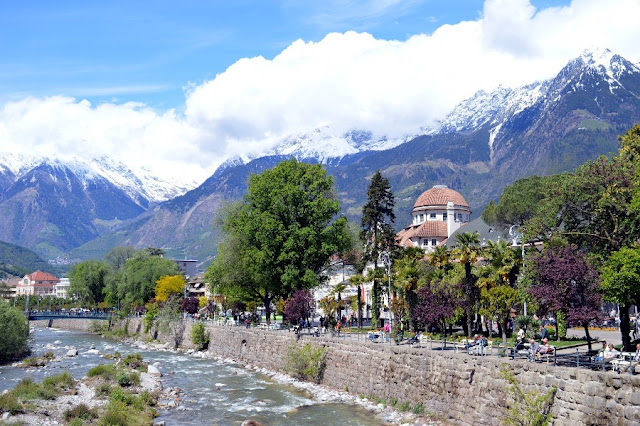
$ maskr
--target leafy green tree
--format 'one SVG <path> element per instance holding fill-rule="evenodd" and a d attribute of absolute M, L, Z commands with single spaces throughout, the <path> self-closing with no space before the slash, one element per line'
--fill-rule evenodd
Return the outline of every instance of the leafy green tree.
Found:
<path fill-rule="evenodd" d="M 629 308 L 633 305 L 640 303 L 640 248 L 633 248 L 623 247 L 619 251 L 612 253 L 604 265 L 601 276 L 602 277 L 601 288 L 604 300 L 615 303 L 620 304 L 620 327 L 623 346 L 625 351 L 630 351 L 631 349 Z"/>
<path fill-rule="evenodd" d="M 28 344 L 29 342 L 29 325 L 23 313 L 18 309 L 11 307 L 9 303 L 0 301 L 0 325 L 2 328 L 0 335 L 0 363 L 2 363 L 20 358 L 30 352 Z"/>
<path fill-rule="evenodd" d="M 113 273 L 113 277 L 107 280 L 108 284 L 105 290 L 107 300 L 111 303 L 115 304 L 119 301 L 127 306 L 131 305 L 142 306 L 155 296 L 155 289 L 157 281 L 164 276 L 171 276 L 180 274 L 178 266 L 171 260 L 149 254 L 143 250 L 139 250 L 134 257 L 127 260 L 124 268 Z"/>
<path fill-rule="evenodd" d="M 106 277 L 109 272 L 109 266 L 104 262 L 93 260 L 87 260 L 73 266 L 70 270 L 68 275 L 71 283 L 69 293 L 79 300 L 95 305 L 104 300 L 103 290 L 105 287 L 105 281 Z"/>
<path fill-rule="evenodd" d="M 483 289 L 481 293 L 482 305 L 480 313 L 496 319 L 500 326 L 504 347 L 507 347 L 507 336 L 506 332 L 509 321 L 511 317 L 511 311 L 516 305 L 520 299 L 518 290 L 508 285 L 498 285 L 488 289 Z"/>
<path fill-rule="evenodd" d="M 271 305 L 274 300 L 287 299 L 297 290 L 314 288 L 324 281 L 321 273 L 328 263 L 330 255 L 340 252 L 348 246 L 349 238 L 346 227 L 347 221 L 344 217 L 336 218 L 341 208 L 333 187 L 333 180 L 320 165 L 301 163 L 292 159 L 260 174 L 251 176 L 244 201 L 228 209 L 222 221 L 224 237 L 218 249 L 218 255 L 208 270 L 207 276 L 218 292 L 247 300 L 256 300 L 262 303 L 266 311 L 267 321 L 270 321 Z"/>
<path fill-rule="evenodd" d="M 546 206 L 542 201 L 548 201 L 555 200 L 554 196 L 567 178 L 567 174 L 540 177 L 542 176 L 532 176 L 520 179 L 505 188 L 499 199 L 498 204 L 492 201 L 485 209 L 482 214 L 483 220 L 488 223 L 494 225 L 508 226 L 515 225 L 521 226 L 535 217 L 540 217 L 545 215 Z"/>
<path fill-rule="evenodd" d="M 105 256 L 104 260 L 109 266 L 113 271 L 121 270 L 125 267 L 127 260 L 133 258 L 137 252 L 135 248 L 131 246 L 120 246 L 112 248 Z"/>
<path fill-rule="evenodd" d="M 378 258 L 382 252 L 392 252 L 396 250 L 395 233 L 393 226 L 396 217 L 393 211 L 395 200 L 388 179 L 383 177 L 379 170 L 372 177 L 367 193 L 367 201 L 362 210 L 361 227 L 362 227 L 361 238 L 364 244 L 364 260 L 374 264 L 374 271 L 378 269 Z M 372 324 L 377 327 L 380 318 L 381 288 L 380 280 L 374 274 L 372 293 Z"/>

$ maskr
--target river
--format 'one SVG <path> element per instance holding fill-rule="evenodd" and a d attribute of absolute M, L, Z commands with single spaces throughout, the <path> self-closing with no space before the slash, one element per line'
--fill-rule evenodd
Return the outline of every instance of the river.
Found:
<path fill-rule="evenodd" d="M 23 377 L 30 377 L 37 381 L 49 375 L 54 375 L 66 370 L 78 379 L 83 377 L 89 369 L 96 365 L 110 362 L 99 355 L 118 351 L 122 354 L 140 352 L 146 362 L 157 363 L 163 374 L 163 387 L 178 387 L 184 391 L 183 402 L 179 408 L 162 411 L 156 421 L 165 421 L 167 425 L 239 425 L 243 420 L 251 419 L 270 425 L 383 425 L 382 421 L 372 413 L 355 404 L 319 401 L 307 392 L 287 384 L 277 383 L 268 376 L 231 362 L 211 359 L 203 359 L 179 353 L 138 348 L 132 345 L 112 341 L 99 336 L 75 331 L 41 328 L 35 328 L 32 334 L 32 348 L 35 355 L 41 355 L 50 350 L 61 359 L 41 368 L 19 368 L 8 365 L 0 366 L 0 391 L 13 388 Z M 71 358 L 63 357 L 71 347 L 77 348 L 79 356 Z M 100 354 L 89 352 L 94 347 Z"/>

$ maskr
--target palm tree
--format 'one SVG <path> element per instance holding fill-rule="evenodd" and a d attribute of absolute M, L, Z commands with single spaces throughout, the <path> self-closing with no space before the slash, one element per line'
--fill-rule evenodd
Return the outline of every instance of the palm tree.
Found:
<path fill-rule="evenodd" d="M 401 292 L 402 296 L 406 302 L 407 312 L 406 313 L 411 320 L 410 325 L 412 331 L 415 331 L 414 314 L 414 309 L 417 301 L 416 294 L 420 281 L 424 279 L 424 251 L 416 247 L 412 247 L 404 250 L 402 257 L 395 262 L 394 267 L 395 278 L 394 282 Z M 389 300 L 392 298 L 389 295 Z"/>
<path fill-rule="evenodd" d="M 467 299 L 465 308 L 466 324 L 466 332 L 468 337 L 471 337 L 473 321 L 472 312 L 476 302 L 476 286 L 475 284 L 476 278 L 472 273 L 472 267 L 477 261 L 481 252 L 479 235 L 478 232 L 466 232 L 456 236 L 457 245 L 452 254 L 458 261 L 464 265 L 465 274 L 464 283 L 464 291 Z"/>

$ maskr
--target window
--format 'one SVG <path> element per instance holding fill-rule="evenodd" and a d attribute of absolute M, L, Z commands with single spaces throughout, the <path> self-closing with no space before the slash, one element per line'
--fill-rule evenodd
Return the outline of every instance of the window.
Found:
<path fill-rule="evenodd" d="M 443 221 L 447 221 L 448 216 L 447 213 L 443 213 Z"/>
<path fill-rule="evenodd" d="M 458 213 L 457 215 L 459 223 L 460 222 L 462 222 L 462 213 Z"/>
<path fill-rule="evenodd" d="M 437 245 L 437 241 L 435 238 L 431 240 L 431 244 L 432 246 L 436 246 Z"/>
<path fill-rule="evenodd" d="M 424 220 L 424 215 L 422 214 L 420 214 L 420 222 L 423 222 Z"/>
<path fill-rule="evenodd" d="M 431 219 L 435 219 L 436 217 L 436 213 L 430 213 L 430 217 Z"/>

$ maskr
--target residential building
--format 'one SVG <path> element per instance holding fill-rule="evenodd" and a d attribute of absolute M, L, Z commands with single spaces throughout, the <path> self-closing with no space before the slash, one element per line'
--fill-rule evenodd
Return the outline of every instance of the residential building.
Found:
<path fill-rule="evenodd" d="M 442 245 L 456 231 L 470 221 L 471 211 L 468 204 L 462 195 L 444 185 L 437 185 L 423 193 L 417 199 L 411 212 L 413 222 L 397 233 L 398 244 L 403 247 L 419 247 L 428 252 L 433 250 L 437 246 Z"/>
<path fill-rule="evenodd" d="M 49 273 L 43 272 L 39 270 L 33 273 L 25 275 L 20 281 L 17 286 L 17 295 L 28 295 L 51 296 L 55 296 L 55 286 L 61 281 L 56 277 Z"/>
<path fill-rule="evenodd" d="M 70 279 L 65 277 L 61 278 L 59 283 L 55 285 L 55 295 L 56 297 L 65 299 L 69 297 Z"/>
<path fill-rule="evenodd" d="M 191 277 L 195 277 L 197 273 L 197 260 L 187 259 L 182 260 L 178 259 L 172 259 L 187 278 L 188 279 Z"/>

